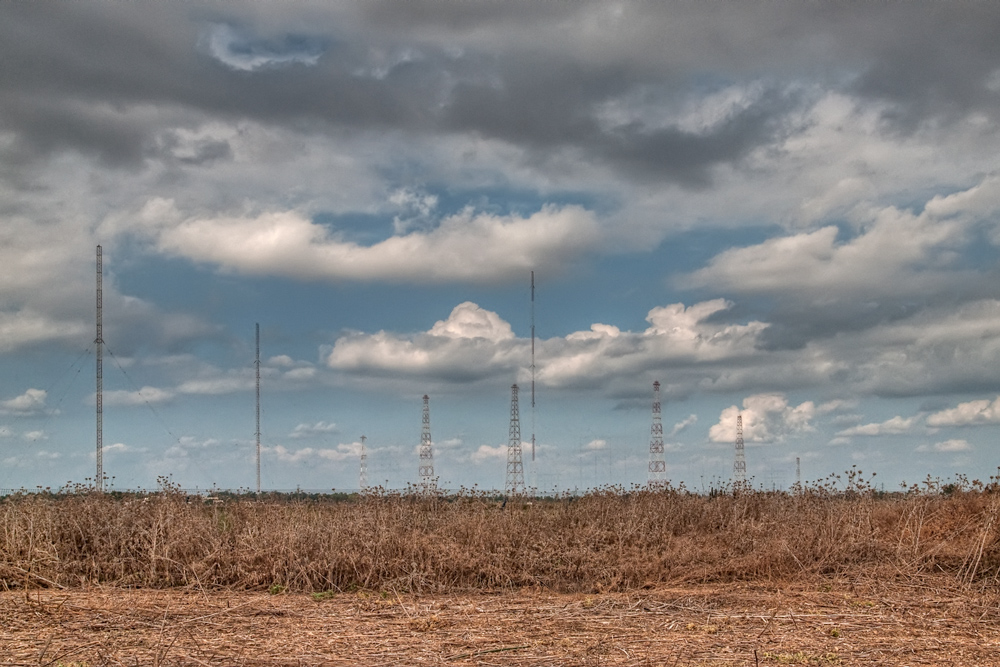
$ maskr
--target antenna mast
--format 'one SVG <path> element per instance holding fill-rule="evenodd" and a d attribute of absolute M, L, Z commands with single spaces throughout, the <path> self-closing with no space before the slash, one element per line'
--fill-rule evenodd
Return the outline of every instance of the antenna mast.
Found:
<path fill-rule="evenodd" d="M 359 489 L 363 492 L 367 489 L 368 481 L 367 463 L 366 440 L 366 436 L 362 435 L 360 439 L 361 444 L 360 455 Z"/>
<path fill-rule="evenodd" d="M 432 443 L 430 427 L 429 408 L 429 396 L 424 394 L 423 399 L 422 428 L 421 441 L 419 452 L 420 465 L 419 466 L 419 473 L 421 488 L 424 493 L 429 493 L 435 490 Z"/>
<path fill-rule="evenodd" d="M 796 457 L 796 492 L 801 494 L 802 490 L 801 473 L 800 461 L 800 457 Z"/>
<path fill-rule="evenodd" d="M 534 272 L 532 269 L 531 274 L 531 289 L 530 293 L 531 297 L 530 317 L 531 321 L 531 362 L 530 366 L 531 378 L 531 448 L 532 474 L 532 489 L 537 491 L 537 467 L 535 464 L 535 448 L 536 450 L 535 421 L 536 416 L 535 407 L 535 376 L 536 372 L 535 357 L 535 295 Z"/>
<path fill-rule="evenodd" d="M 102 320 L 103 310 L 102 300 L 103 295 L 102 282 L 103 272 L 102 249 L 101 245 L 97 245 L 96 250 L 96 336 L 95 340 L 96 350 L 96 468 L 95 487 L 99 493 L 103 491 L 103 324 Z"/>
<path fill-rule="evenodd" d="M 255 326 L 256 336 L 256 356 L 255 360 L 256 382 L 256 429 L 255 433 L 256 439 L 256 494 L 261 494 L 261 445 L 260 441 L 261 437 L 260 420 L 260 337 L 259 322 Z"/>
<path fill-rule="evenodd" d="M 746 463 L 744 449 L 744 444 L 742 420 L 742 415 L 737 415 L 737 435 L 735 445 L 735 456 L 733 473 L 734 489 L 739 490 L 744 490 L 746 486 Z"/>
<path fill-rule="evenodd" d="M 659 381 L 655 381 L 653 385 L 654 395 L 652 406 L 652 414 L 651 437 L 649 448 L 648 479 L 648 486 L 651 490 L 660 489 L 665 486 L 665 469 L 663 432 L 661 416 L 660 385 Z"/>
<path fill-rule="evenodd" d="M 512 395 L 510 413 L 509 441 L 508 445 L 505 490 L 505 495 L 520 495 L 525 493 L 525 487 L 523 471 L 521 433 L 519 421 L 518 394 L 518 385 L 514 384 L 511 388 Z"/>

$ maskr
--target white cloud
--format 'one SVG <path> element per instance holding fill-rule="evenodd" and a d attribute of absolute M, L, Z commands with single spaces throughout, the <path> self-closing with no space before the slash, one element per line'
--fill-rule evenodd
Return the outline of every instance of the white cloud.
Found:
<path fill-rule="evenodd" d="M 4 414 L 16 416 L 28 416 L 42 413 L 45 409 L 47 394 L 45 390 L 29 388 L 23 394 L 11 399 L 0 401 L 0 414 Z"/>
<path fill-rule="evenodd" d="M 466 210 L 443 219 L 435 229 L 396 235 L 367 247 L 339 239 L 336 234 L 297 211 L 271 212 L 241 217 L 183 218 L 172 201 L 151 200 L 139 215 L 163 252 L 249 274 L 283 276 L 303 279 L 403 281 L 425 283 L 460 281 L 487 283 L 520 277 L 542 263 L 555 272 L 596 246 L 599 229 L 593 213 L 575 205 L 559 207 L 547 205 L 525 219 L 516 215 L 500 216 Z"/>
<path fill-rule="evenodd" d="M 37 430 L 33 431 L 25 432 L 22 437 L 26 440 L 31 441 L 47 440 L 49 436 L 42 430 Z"/>
<path fill-rule="evenodd" d="M 278 445 L 263 449 L 272 454 L 281 462 L 292 463 L 331 461 L 336 462 L 359 457 L 361 448 L 360 442 L 340 444 L 335 448 L 314 448 L 308 447 L 295 450 L 290 450 L 282 445 Z"/>
<path fill-rule="evenodd" d="M 972 274 L 958 270 L 956 250 L 969 241 L 972 224 L 1000 211 L 1000 177 L 988 177 L 972 188 L 947 196 L 935 196 L 917 213 L 892 206 L 882 208 L 861 204 L 855 207 L 852 221 L 858 232 L 852 236 L 831 225 L 816 230 L 769 239 L 757 245 L 727 250 L 714 257 L 707 266 L 694 272 L 682 281 L 687 286 L 710 286 L 731 292 L 797 295 L 812 301 L 821 293 L 820 304 L 847 298 L 871 300 L 880 295 L 896 297 L 912 294 L 926 295 L 961 286 Z"/>
<path fill-rule="evenodd" d="M 606 449 L 608 445 L 607 441 L 603 439 L 594 439 L 583 446 L 583 451 L 598 451 Z"/>
<path fill-rule="evenodd" d="M 736 406 L 727 407 L 721 412 L 719 422 L 709 429 L 709 441 L 731 443 L 735 442 L 737 433 L 737 416 L 742 416 L 743 437 L 745 442 L 771 442 L 784 440 L 786 436 L 816 430 L 811 422 L 817 411 L 812 401 L 807 401 L 795 406 L 791 406 L 784 395 L 779 393 L 753 395 L 744 399 L 742 409 Z"/>
<path fill-rule="evenodd" d="M 478 449 L 471 454 L 471 459 L 474 463 L 479 464 L 486 462 L 499 461 L 506 461 L 508 445 L 498 445 L 494 447 L 487 445 L 480 445 Z"/>
<path fill-rule="evenodd" d="M 326 434 L 337 433 L 339 429 L 335 423 L 331 422 L 320 421 L 313 424 L 301 423 L 296 425 L 288 437 L 295 439 L 299 439 L 313 437 Z"/>
<path fill-rule="evenodd" d="M 668 435 L 669 438 L 682 432 L 692 425 L 696 423 L 698 419 L 696 414 L 691 414 L 682 421 L 675 423 L 671 431 Z"/>
<path fill-rule="evenodd" d="M 965 439 L 952 439 L 936 443 L 932 445 L 921 445 L 916 451 L 927 452 L 931 451 L 936 452 L 963 452 L 972 450 L 970 445 Z"/>
<path fill-rule="evenodd" d="M 926 422 L 928 426 L 958 426 L 980 424 L 995 424 L 1000 423 L 1000 397 L 992 401 L 986 400 L 976 400 L 959 404 L 955 407 L 931 414 L 927 418 Z"/>
<path fill-rule="evenodd" d="M 837 432 L 838 437 L 898 435 L 911 432 L 918 423 L 919 418 L 915 416 L 908 418 L 904 418 L 900 416 L 896 416 L 884 422 L 860 425 Z"/>
<path fill-rule="evenodd" d="M 428 333 L 409 337 L 402 337 L 382 331 L 372 335 L 352 334 L 339 338 L 327 358 L 328 365 L 333 369 L 356 371 L 379 370 L 396 374 L 437 374 L 461 380 L 477 379 L 498 371 L 511 371 L 524 363 L 523 342 L 516 341 L 509 325 L 496 314 L 468 301 L 455 307 L 447 320 L 436 322 Z"/>
<path fill-rule="evenodd" d="M 104 405 L 109 406 L 129 406 L 161 403 L 166 402 L 174 398 L 175 394 L 171 391 L 149 386 L 144 386 L 139 391 L 117 390 L 104 392 L 102 400 Z"/>

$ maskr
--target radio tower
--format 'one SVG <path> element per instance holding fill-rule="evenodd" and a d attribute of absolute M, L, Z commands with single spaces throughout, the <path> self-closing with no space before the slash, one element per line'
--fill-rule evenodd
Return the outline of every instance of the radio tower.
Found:
<path fill-rule="evenodd" d="M 518 392 L 518 385 L 514 384 L 511 388 L 512 395 L 510 413 L 509 440 L 507 455 L 507 463 L 505 489 L 505 495 L 521 495 L 525 493 L 525 485 L 523 471 L 521 433 L 519 421 Z"/>
<path fill-rule="evenodd" d="M 96 468 L 95 487 L 99 493 L 103 491 L 103 359 L 102 284 L 103 269 L 101 244 L 96 246 L 96 336 L 95 340 L 96 350 Z"/>
<path fill-rule="evenodd" d="M 261 492 L 261 443 L 260 414 L 260 341 L 259 322 L 255 326 L 256 332 L 256 357 L 255 361 L 256 379 L 256 429 L 255 433 L 256 439 L 256 492 L 258 496 Z"/>
<path fill-rule="evenodd" d="M 362 435 L 360 439 L 361 444 L 360 455 L 359 489 L 363 492 L 367 489 L 368 481 L 367 463 L 366 440 L 366 436 Z"/>
<path fill-rule="evenodd" d="M 653 490 L 665 487 L 665 467 L 663 433 L 661 417 L 660 383 L 656 380 L 653 384 L 654 394 L 652 406 L 652 414 L 651 437 L 649 448 L 648 479 L 648 487 Z"/>
<path fill-rule="evenodd" d="M 739 490 L 743 490 L 746 486 L 746 463 L 744 449 L 744 445 L 742 421 L 742 415 L 737 415 L 737 435 L 735 445 L 735 457 L 733 475 L 734 489 Z"/>
<path fill-rule="evenodd" d="M 796 457 L 796 492 L 801 494 L 802 490 L 801 473 L 800 461 L 800 457 Z"/>
<path fill-rule="evenodd" d="M 536 443 L 535 428 L 535 374 L 536 370 L 535 359 L 535 295 L 534 272 L 532 269 L 531 274 L 531 308 L 530 312 L 531 322 L 531 362 L 530 366 L 531 378 L 531 450 L 532 472 L 532 484 L 533 494 L 537 489 L 537 468 L 535 464 L 535 447 Z"/>
<path fill-rule="evenodd" d="M 429 396 L 424 394 L 423 399 L 422 430 L 419 454 L 420 463 L 419 468 L 419 473 L 421 489 L 425 493 L 429 493 L 435 490 L 432 443 L 431 437 L 429 411 Z"/>

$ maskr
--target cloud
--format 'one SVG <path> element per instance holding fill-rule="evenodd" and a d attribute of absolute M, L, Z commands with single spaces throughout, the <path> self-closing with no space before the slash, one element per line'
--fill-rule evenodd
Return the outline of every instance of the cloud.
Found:
<path fill-rule="evenodd" d="M 599 237 L 595 214 L 575 205 L 560 206 L 546 205 L 528 217 L 492 215 L 467 209 L 443 219 L 435 229 L 396 235 L 368 246 L 342 240 L 330 230 L 295 211 L 262 213 L 252 217 L 183 218 L 172 201 L 154 199 L 148 202 L 140 216 L 162 252 L 248 274 L 291 277 L 302 280 L 402 281 L 422 283 L 459 282 L 490 283 L 521 278 L 528 270 L 543 263 L 556 272 L 595 248 Z"/>
<path fill-rule="evenodd" d="M 976 400 L 959 404 L 955 407 L 931 414 L 927 418 L 926 422 L 928 426 L 936 427 L 943 426 L 960 426 L 982 424 L 995 424 L 1000 423 L 1000 397 L 992 401 L 986 400 Z"/>
<path fill-rule="evenodd" d="M 295 439 L 307 438 L 330 434 L 339 432 L 337 425 L 332 422 L 320 421 L 312 424 L 304 423 L 297 424 L 288 437 Z"/>
<path fill-rule="evenodd" d="M 139 391 L 117 390 L 104 392 L 102 400 L 105 406 L 130 406 L 161 403 L 169 401 L 175 397 L 175 393 L 169 390 L 148 386 L 144 386 Z"/>
<path fill-rule="evenodd" d="M 227 24 L 211 24 L 205 42 L 206 48 L 211 56 L 233 70 L 251 72 L 261 69 L 272 69 L 297 64 L 312 66 L 316 65 L 323 52 L 322 44 L 318 40 L 296 35 L 288 35 L 279 41 L 265 41 Z"/>
<path fill-rule="evenodd" d="M 683 420 L 674 424 L 673 428 L 668 435 L 668 437 L 673 437 L 687 429 L 698 421 L 697 414 L 692 414 Z"/>
<path fill-rule="evenodd" d="M 314 448 L 308 447 L 295 450 L 291 450 L 282 445 L 264 448 L 268 453 L 273 454 L 278 461 L 288 463 L 321 462 L 336 462 L 359 458 L 361 449 L 360 442 L 340 444 L 335 448 Z"/>
<path fill-rule="evenodd" d="M 900 416 L 896 416 L 884 422 L 860 425 L 840 431 L 835 435 L 840 437 L 863 436 L 873 436 L 896 435 L 908 433 L 914 430 L 920 418 L 916 417 L 904 418 Z"/>
<path fill-rule="evenodd" d="M 932 445 L 922 445 L 917 448 L 917 451 L 924 452 L 963 452 L 972 450 L 970 445 L 966 440 L 960 439 L 952 439 L 945 441 L 936 443 Z"/>
<path fill-rule="evenodd" d="M 480 445 L 476 451 L 471 454 L 471 459 L 474 463 L 479 464 L 496 461 L 506 461 L 508 453 L 507 454 L 508 445 L 498 445 L 494 447 L 487 445 Z"/>
<path fill-rule="evenodd" d="M 22 437 L 28 441 L 33 441 L 46 440 L 50 437 L 42 430 L 33 430 L 35 431 L 25 432 Z"/>
<path fill-rule="evenodd" d="M 591 452 L 592 451 L 598 451 L 606 449 L 608 445 L 607 441 L 603 439 L 596 439 L 587 443 L 582 447 L 583 451 Z"/>
<path fill-rule="evenodd" d="M 817 412 L 813 401 L 807 401 L 792 407 L 785 396 L 779 393 L 753 395 L 744 399 L 742 409 L 736 406 L 727 407 L 721 412 L 719 422 L 709 429 L 709 441 L 714 442 L 734 443 L 736 439 L 737 431 L 737 416 L 742 416 L 743 437 L 745 442 L 780 442 L 791 435 L 815 431 L 812 420 Z"/>
<path fill-rule="evenodd" d="M 29 388 L 23 394 L 11 399 L 0 401 L 0 414 L 16 416 L 29 416 L 44 413 L 47 394 L 45 390 Z"/>
<path fill-rule="evenodd" d="M 492 311 L 488 311 L 471 302 L 465 302 L 456 306 L 446 320 L 436 322 L 427 333 L 404 337 L 382 331 L 375 334 L 350 334 L 338 339 L 326 360 L 330 368 L 357 373 L 378 372 L 407 375 L 435 375 L 459 382 L 469 382 L 501 372 L 509 372 L 524 363 L 523 343 L 516 340 L 509 324 Z"/>

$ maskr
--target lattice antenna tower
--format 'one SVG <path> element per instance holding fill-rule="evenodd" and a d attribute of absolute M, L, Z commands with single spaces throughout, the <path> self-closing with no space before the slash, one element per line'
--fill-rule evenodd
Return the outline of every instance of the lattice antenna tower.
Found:
<path fill-rule="evenodd" d="M 746 478 L 746 464 L 744 448 L 744 444 L 742 420 L 742 415 L 737 415 L 737 434 L 735 444 L 735 456 L 733 474 L 734 487 L 741 490 L 745 488 L 747 483 Z"/>
<path fill-rule="evenodd" d="M 260 411 L 260 335 L 259 322 L 255 324 L 256 337 L 256 355 L 255 360 L 256 382 L 256 428 L 255 432 L 256 442 L 256 492 L 259 496 L 261 492 L 261 444 Z"/>
<path fill-rule="evenodd" d="M 366 436 L 362 435 L 360 439 L 361 446 L 360 451 L 360 462 L 359 487 L 362 492 L 366 490 L 368 485 L 367 455 L 366 446 Z"/>
<path fill-rule="evenodd" d="M 649 448 L 648 477 L 648 487 L 652 489 L 663 488 L 666 483 L 666 473 L 664 455 L 663 430 L 661 416 L 660 383 L 656 380 L 653 384 L 652 420 L 651 431 L 651 436 Z"/>
<path fill-rule="evenodd" d="M 96 352 L 96 466 L 95 487 L 99 493 L 103 491 L 103 354 L 103 292 L 102 285 L 103 273 L 102 246 L 97 244 L 96 251 L 96 336 L 95 340 Z"/>
<path fill-rule="evenodd" d="M 423 399 L 422 428 L 421 439 L 419 453 L 419 475 L 421 488 L 424 493 L 428 493 L 434 491 L 436 487 L 434 476 L 433 455 L 429 411 L 429 396 L 424 394 Z"/>
<path fill-rule="evenodd" d="M 800 457 L 796 457 L 796 492 L 801 493 L 802 489 L 801 474 Z"/>
<path fill-rule="evenodd" d="M 519 420 L 518 393 L 518 385 L 514 384 L 511 388 L 511 397 L 509 439 L 507 454 L 507 462 L 505 488 L 505 495 L 523 495 L 526 491 L 523 471 L 521 431 Z"/>

